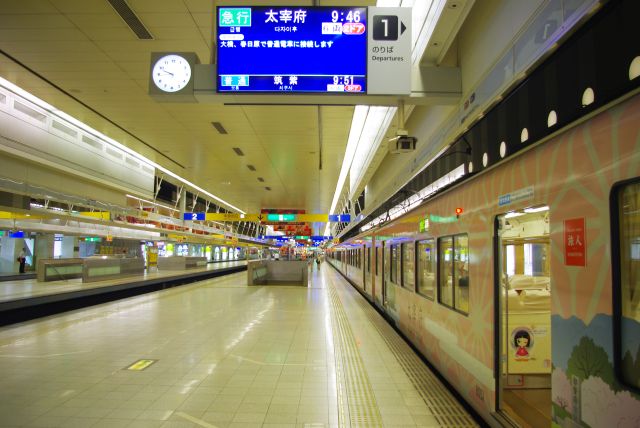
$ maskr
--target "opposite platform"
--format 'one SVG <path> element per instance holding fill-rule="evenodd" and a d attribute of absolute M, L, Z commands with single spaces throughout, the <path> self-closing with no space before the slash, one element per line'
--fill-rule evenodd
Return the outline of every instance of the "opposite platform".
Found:
<path fill-rule="evenodd" d="M 183 270 L 168 270 L 148 272 L 142 275 L 130 276 L 114 279 L 85 283 L 80 278 L 47 282 L 39 282 L 35 279 L 24 279 L 0 282 L 0 325 L 23 320 L 24 311 L 30 309 L 37 308 L 44 314 L 54 313 L 115 299 L 170 286 L 246 270 L 246 261 L 234 261 L 207 265 L 206 267 Z M 59 305 L 74 305 L 64 307 Z"/>

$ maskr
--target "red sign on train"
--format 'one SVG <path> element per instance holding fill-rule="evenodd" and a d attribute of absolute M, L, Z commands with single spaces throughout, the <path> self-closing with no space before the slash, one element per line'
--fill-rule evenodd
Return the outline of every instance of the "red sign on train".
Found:
<path fill-rule="evenodd" d="M 565 265 L 570 266 L 586 266 L 586 253 L 585 222 L 584 218 L 564 220 L 564 238 L 565 260 Z"/>

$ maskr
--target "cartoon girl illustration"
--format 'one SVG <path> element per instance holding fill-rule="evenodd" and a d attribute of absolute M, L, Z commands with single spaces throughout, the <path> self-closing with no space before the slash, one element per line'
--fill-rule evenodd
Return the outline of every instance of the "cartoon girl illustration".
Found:
<path fill-rule="evenodd" d="M 531 345 L 531 338 L 529 332 L 525 330 L 518 330 L 514 336 L 514 344 L 517 349 L 514 357 L 518 360 L 529 360 L 529 354 L 528 349 Z"/>

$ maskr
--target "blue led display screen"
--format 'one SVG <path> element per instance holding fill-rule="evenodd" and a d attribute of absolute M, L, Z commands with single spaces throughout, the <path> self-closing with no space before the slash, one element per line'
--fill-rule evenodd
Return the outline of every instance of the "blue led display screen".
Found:
<path fill-rule="evenodd" d="M 366 93 L 367 39 L 367 7 L 307 7 L 290 6 L 286 7 L 217 7 L 217 92 L 281 92 Z"/>

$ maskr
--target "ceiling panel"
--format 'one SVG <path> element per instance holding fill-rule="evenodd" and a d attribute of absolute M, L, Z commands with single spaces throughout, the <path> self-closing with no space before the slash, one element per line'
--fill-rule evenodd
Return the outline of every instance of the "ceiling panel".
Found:
<path fill-rule="evenodd" d="M 0 48 L 61 88 L 61 92 L 6 58 L 0 56 L 0 75 L 19 84 L 56 106 L 222 198 L 248 212 L 256 212 L 261 208 L 293 208 L 322 213 L 328 210 L 339 173 L 354 107 L 222 105 L 189 103 L 158 103 L 147 94 L 150 52 L 173 51 L 196 52 L 203 64 L 210 61 L 214 0 L 127 0 L 129 4 L 152 34 L 155 40 L 139 41 L 106 0 L 24 0 L 19 2 L 4 2 L 0 11 Z M 310 5 L 312 1 L 260 1 L 231 1 L 226 4 L 290 4 Z M 322 123 L 323 165 L 319 170 L 319 109 Z M 221 135 L 211 126 L 212 121 L 221 122 L 229 134 Z M 240 158 L 233 152 L 232 147 L 240 147 L 246 155 Z M 350 4 L 372 4 L 353 0 Z M 253 165 L 257 171 L 248 170 L 247 164 Z M 78 100 L 93 109 L 84 108 Z"/>

